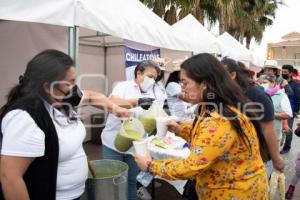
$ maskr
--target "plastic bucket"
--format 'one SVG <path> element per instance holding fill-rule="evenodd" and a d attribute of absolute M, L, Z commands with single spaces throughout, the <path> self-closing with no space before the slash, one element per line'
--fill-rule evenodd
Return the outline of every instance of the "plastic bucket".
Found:
<path fill-rule="evenodd" d="M 127 200 L 128 174 L 128 166 L 126 163 L 116 160 L 109 160 L 103 159 L 105 160 L 94 160 L 90 162 L 96 174 L 96 178 L 92 178 L 90 175 L 86 183 L 86 187 L 84 197 L 81 199 L 94 200 Z"/>

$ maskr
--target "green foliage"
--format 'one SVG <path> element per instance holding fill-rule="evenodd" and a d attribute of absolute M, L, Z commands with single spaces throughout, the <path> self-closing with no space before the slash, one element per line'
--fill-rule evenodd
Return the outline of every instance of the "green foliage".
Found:
<path fill-rule="evenodd" d="M 151 9 L 159 16 L 171 25 L 189 14 L 193 14 L 198 21 L 203 24 L 203 18 L 207 19 L 212 25 L 219 21 L 219 26 L 220 34 L 226 31 L 241 41 L 244 37 L 249 44 L 252 38 L 259 42 L 261 41 L 265 27 L 272 25 L 275 16 L 275 12 L 279 5 L 284 3 L 274 0 L 139 0 Z"/>

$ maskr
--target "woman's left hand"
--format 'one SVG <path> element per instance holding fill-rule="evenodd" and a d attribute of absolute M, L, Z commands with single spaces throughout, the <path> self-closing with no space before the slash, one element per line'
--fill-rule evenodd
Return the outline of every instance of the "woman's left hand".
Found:
<path fill-rule="evenodd" d="M 148 166 L 152 161 L 151 155 L 149 153 L 145 156 L 141 156 L 143 155 L 136 154 L 135 159 L 136 162 L 141 171 L 147 172 L 148 170 Z"/>

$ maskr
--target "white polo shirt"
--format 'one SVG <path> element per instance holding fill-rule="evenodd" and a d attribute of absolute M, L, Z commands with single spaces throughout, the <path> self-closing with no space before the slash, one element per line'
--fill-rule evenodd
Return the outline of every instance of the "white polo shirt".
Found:
<path fill-rule="evenodd" d="M 187 114 L 188 110 L 188 104 L 177 97 L 181 92 L 181 88 L 180 84 L 173 82 L 168 83 L 168 84 L 166 88 L 166 92 L 168 96 L 167 101 L 168 105 L 171 115 L 175 116 L 182 120 L 186 119 L 189 115 Z"/>
<path fill-rule="evenodd" d="M 167 98 L 167 95 L 166 90 L 162 82 L 157 82 L 159 83 L 155 83 L 153 89 L 153 93 L 155 97 L 156 101 L 157 99 L 158 104 L 162 106 L 163 108 L 164 103 Z"/>
<path fill-rule="evenodd" d="M 44 103 L 51 117 L 57 132 L 59 143 L 59 153 L 57 177 L 56 200 L 68 200 L 78 198 L 84 191 L 85 183 L 88 174 L 87 159 L 82 144 L 84 140 L 86 133 L 85 127 L 80 120 L 69 122 L 67 117 L 57 109 L 55 109 L 47 103 Z M 45 135 L 41 129 L 37 125 L 28 113 L 24 110 L 16 109 L 7 113 L 3 119 L 2 124 L 2 131 L 3 135 L 1 155 L 25 157 L 40 157 L 44 155 L 45 147 Z"/>
<path fill-rule="evenodd" d="M 130 99 L 146 97 L 155 98 L 153 93 L 151 89 L 150 91 L 146 93 L 142 93 L 139 87 L 135 81 L 134 80 L 130 80 L 130 81 L 119 82 L 113 89 L 113 90 L 110 96 L 117 96 L 123 99 Z M 119 130 L 120 130 L 121 126 L 121 120 L 113 114 L 109 114 L 107 120 L 105 127 L 102 132 L 101 137 L 103 145 L 113 150 L 118 151 L 115 147 L 114 145 L 114 141 Z M 138 118 L 143 112 L 144 110 L 140 107 L 136 107 L 129 110 L 135 115 L 133 116 Z"/>

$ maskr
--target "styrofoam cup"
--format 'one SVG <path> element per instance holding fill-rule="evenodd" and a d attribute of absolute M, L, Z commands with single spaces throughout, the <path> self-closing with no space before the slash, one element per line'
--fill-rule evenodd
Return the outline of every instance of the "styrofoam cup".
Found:
<path fill-rule="evenodd" d="M 171 119 L 168 117 L 157 117 L 156 120 L 156 127 L 157 131 L 156 136 L 160 137 L 164 137 L 167 133 L 168 128 L 167 127 L 167 122 Z"/>
<path fill-rule="evenodd" d="M 136 153 L 137 154 L 144 156 L 146 156 L 148 152 L 147 143 L 146 141 L 133 141 L 133 145 Z"/>

